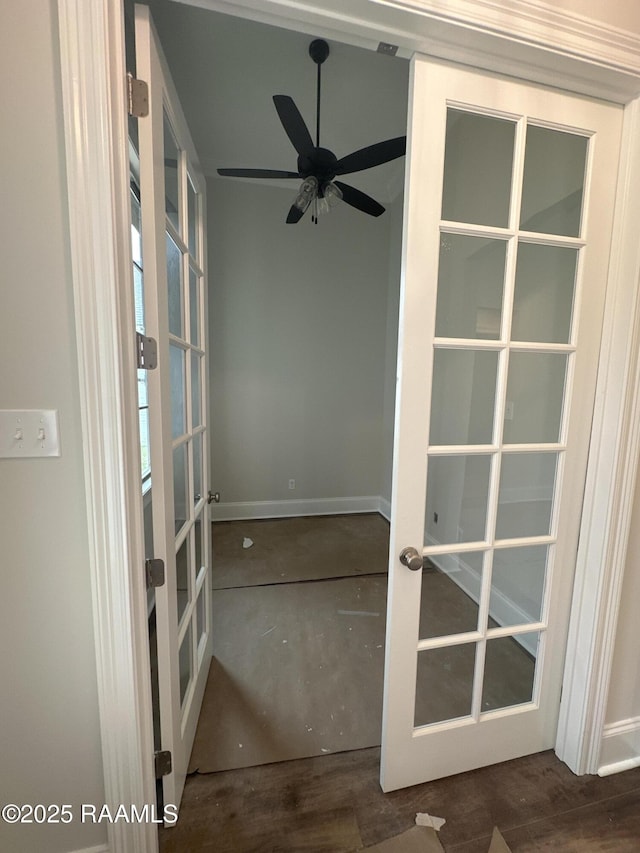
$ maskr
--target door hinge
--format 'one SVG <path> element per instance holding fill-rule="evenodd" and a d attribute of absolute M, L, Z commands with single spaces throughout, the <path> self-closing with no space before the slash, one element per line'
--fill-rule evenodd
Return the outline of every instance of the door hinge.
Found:
<path fill-rule="evenodd" d="M 127 79 L 128 112 L 131 116 L 139 118 L 149 115 L 149 100 L 148 85 L 145 81 L 134 78 L 132 74 L 128 72 Z"/>
<path fill-rule="evenodd" d="M 154 754 L 156 779 L 160 779 L 165 776 L 169 775 L 172 771 L 172 756 L 170 751 L 156 751 Z"/>
<path fill-rule="evenodd" d="M 140 332 L 136 332 L 136 339 L 137 365 L 138 369 L 151 370 L 157 368 L 157 344 L 154 338 L 144 336 Z"/>
<path fill-rule="evenodd" d="M 163 586 L 165 582 L 165 566 L 163 560 L 159 559 L 146 559 L 145 564 L 146 589 L 157 588 Z"/>

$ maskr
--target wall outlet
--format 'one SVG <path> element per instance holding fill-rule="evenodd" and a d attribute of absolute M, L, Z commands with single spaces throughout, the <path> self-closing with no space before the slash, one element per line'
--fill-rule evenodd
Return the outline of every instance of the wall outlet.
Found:
<path fill-rule="evenodd" d="M 289 491 L 290 490 L 295 490 L 296 486 L 296 482 L 295 479 L 289 479 L 288 484 Z"/>
<path fill-rule="evenodd" d="M 505 408 L 505 420 L 513 420 L 514 416 L 514 403 L 511 401 L 507 401 Z"/>

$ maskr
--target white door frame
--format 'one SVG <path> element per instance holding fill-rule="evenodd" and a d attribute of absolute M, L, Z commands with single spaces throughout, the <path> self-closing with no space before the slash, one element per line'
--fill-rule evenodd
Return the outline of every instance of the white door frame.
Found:
<path fill-rule="evenodd" d="M 199 5 L 367 46 L 376 45 L 382 34 L 406 53 L 417 50 L 545 84 L 560 80 L 565 88 L 625 104 L 622 154 L 602 348 L 567 660 L 580 664 L 566 669 L 556 752 L 576 773 L 597 772 L 609 684 L 640 442 L 640 254 L 636 226 L 640 215 L 640 38 L 530 0 L 484 0 L 370 0 L 365 16 L 350 13 L 362 3 L 342 0 L 337 13 L 333 0 L 318 0 L 301 8 L 287 0 L 197 0 Z M 144 558 L 137 419 L 133 291 L 130 259 L 129 190 L 125 55 L 121 0 L 58 0 L 71 255 L 81 398 L 87 511 L 106 804 L 115 809 L 119 803 L 154 804 L 153 743 L 146 602 L 142 568 Z M 109 849 L 115 853 L 153 853 L 158 849 L 156 824 L 108 824 Z"/>

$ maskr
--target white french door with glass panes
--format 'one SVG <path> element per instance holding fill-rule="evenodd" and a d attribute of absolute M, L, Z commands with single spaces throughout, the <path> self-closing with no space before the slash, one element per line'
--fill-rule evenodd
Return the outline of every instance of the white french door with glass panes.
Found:
<path fill-rule="evenodd" d="M 211 657 L 210 594 L 210 531 L 208 507 L 208 467 L 205 239 L 205 185 L 185 120 L 146 6 L 135 6 L 136 73 L 149 84 L 149 116 L 139 119 L 140 188 L 145 284 L 146 334 L 158 340 L 158 369 L 148 372 L 154 556 L 165 561 L 166 583 L 156 591 L 156 618 L 161 749 L 172 752 L 172 772 L 163 778 L 164 803 L 179 805 Z"/>
<path fill-rule="evenodd" d="M 622 115 L 620 107 L 415 56 L 412 66 L 403 248 L 403 267 L 390 562 L 381 782 L 387 791 L 554 747 L 598 362 L 613 213 Z"/>

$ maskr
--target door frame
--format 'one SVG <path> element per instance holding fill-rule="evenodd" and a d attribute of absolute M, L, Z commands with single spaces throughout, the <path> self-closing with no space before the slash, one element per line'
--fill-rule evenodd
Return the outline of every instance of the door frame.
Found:
<path fill-rule="evenodd" d="M 608 280 L 602 345 L 567 654 L 567 661 L 581 660 L 581 667 L 566 667 L 556 751 L 575 773 L 597 773 L 609 686 L 640 445 L 640 255 L 636 227 L 640 211 L 640 37 L 528 0 L 501 2 L 499 20 L 493 0 L 371 0 L 364 18 L 350 13 L 360 4 L 344 0 L 339 17 L 325 0 L 301 8 L 283 0 L 194 0 L 194 4 L 367 47 L 376 46 L 382 33 L 406 55 L 416 50 L 548 85 L 557 80 L 580 94 L 604 97 L 625 105 L 612 256 Z M 69 209 L 69 229 L 78 358 L 97 673 L 106 805 L 155 803 L 152 721 L 139 465 L 133 303 L 128 200 L 129 184 L 126 73 L 122 0 L 57 0 Z M 107 826 L 109 850 L 119 853 L 157 851 L 157 825 L 117 822 Z"/>

